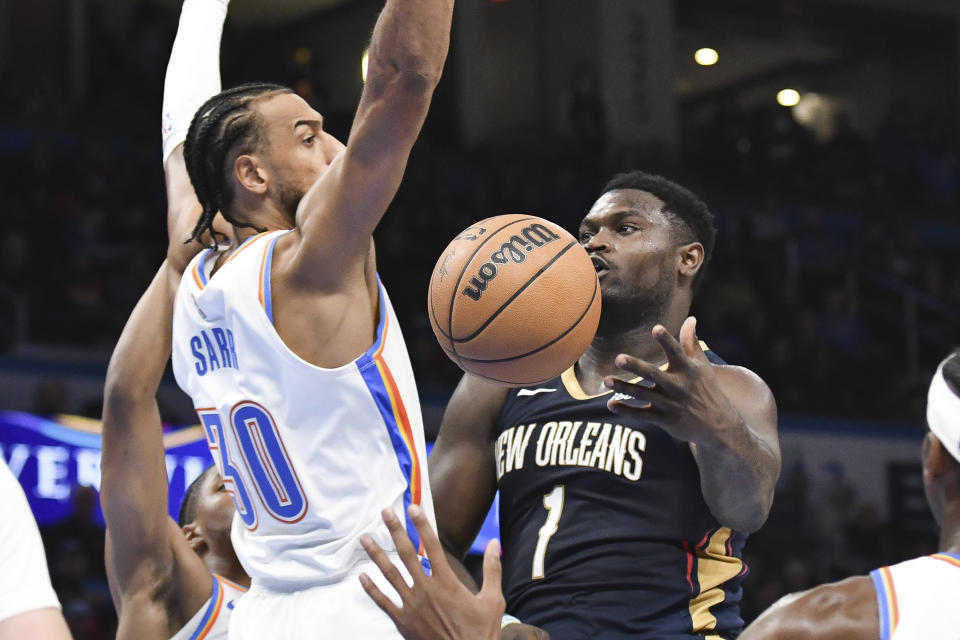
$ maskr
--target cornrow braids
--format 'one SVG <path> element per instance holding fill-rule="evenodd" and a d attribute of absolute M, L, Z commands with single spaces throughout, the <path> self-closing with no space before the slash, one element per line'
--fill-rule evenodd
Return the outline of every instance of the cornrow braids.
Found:
<path fill-rule="evenodd" d="M 230 186 L 225 179 L 224 163 L 230 149 L 237 144 L 241 144 L 241 153 L 248 152 L 259 144 L 260 122 L 256 112 L 250 108 L 252 102 L 270 93 L 293 93 L 292 89 L 283 85 L 268 83 L 248 83 L 220 92 L 206 101 L 198 110 L 191 121 L 184 144 L 184 156 L 188 174 L 202 208 L 202 213 L 190 237 L 186 242 L 199 241 L 206 230 L 213 232 L 211 225 L 216 213 L 220 211 L 229 222 L 237 226 L 256 227 L 231 219 L 225 210 L 232 198 Z"/>

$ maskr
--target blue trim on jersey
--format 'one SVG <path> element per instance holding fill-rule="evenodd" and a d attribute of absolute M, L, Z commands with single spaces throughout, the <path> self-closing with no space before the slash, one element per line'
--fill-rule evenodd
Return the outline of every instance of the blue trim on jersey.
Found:
<path fill-rule="evenodd" d="M 273 324 L 271 281 L 272 257 L 276 242 L 282 234 L 278 234 L 271 239 L 266 251 L 266 256 L 264 260 L 263 279 L 262 285 L 265 311 L 270 323 Z"/>
<path fill-rule="evenodd" d="M 216 611 L 220 593 L 224 589 L 216 576 L 211 574 L 213 582 L 211 595 L 209 603 L 203 615 L 196 628 L 191 635 L 189 640 L 197 640 L 205 629 L 212 615 Z"/>
<path fill-rule="evenodd" d="M 939 555 L 945 555 L 953 558 L 959 561 L 960 561 L 960 554 L 948 552 L 938 552 Z"/>
<path fill-rule="evenodd" d="M 411 486 L 413 465 L 412 452 L 408 449 L 396 420 L 386 383 L 374 359 L 375 354 L 380 350 L 384 337 L 387 317 L 386 298 L 384 289 L 378 274 L 378 287 L 380 300 L 379 311 L 380 316 L 377 331 L 377 338 L 373 345 L 357 359 L 356 363 L 359 371 L 378 408 L 385 425 L 401 471 L 406 481 L 406 488 L 404 494 L 404 513 L 400 515 L 405 522 L 408 535 L 415 549 L 419 550 L 420 540 L 415 528 L 406 511 L 412 502 Z"/>
<path fill-rule="evenodd" d="M 202 251 L 198 260 L 198 266 L 197 271 L 200 278 L 201 282 L 204 287 L 208 284 L 208 280 L 205 267 L 206 260 L 209 254 L 212 250 L 212 248 L 208 248 Z"/>
<path fill-rule="evenodd" d="M 396 421 L 389 394 L 384 381 L 376 364 L 370 359 L 369 366 L 359 366 L 359 371 L 369 390 L 377 406 L 385 425 L 401 471 L 406 481 L 406 486 L 403 497 L 404 513 L 400 516 L 405 521 L 408 535 L 415 549 L 419 549 L 420 541 L 415 528 L 407 513 L 412 500 L 411 484 L 413 464 L 411 454 L 401 434 L 399 426 Z"/>
<path fill-rule="evenodd" d="M 890 614 L 886 589 L 883 578 L 879 570 L 873 570 L 870 574 L 876 592 L 879 612 L 880 636 L 881 640 L 890 640 L 891 635 L 890 622 Z"/>

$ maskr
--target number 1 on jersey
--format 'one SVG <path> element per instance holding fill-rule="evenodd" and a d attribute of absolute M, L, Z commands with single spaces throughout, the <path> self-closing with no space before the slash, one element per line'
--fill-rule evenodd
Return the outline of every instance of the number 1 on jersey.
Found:
<path fill-rule="evenodd" d="M 545 576 L 544 563 L 547 546 L 550 539 L 557 531 L 564 504 L 564 485 L 556 485 L 552 491 L 544 496 L 543 503 L 547 511 L 547 518 L 543 526 L 539 529 L 537 545 L 534 554 L 532 569 L 532 579 L 541 579 Z"/>

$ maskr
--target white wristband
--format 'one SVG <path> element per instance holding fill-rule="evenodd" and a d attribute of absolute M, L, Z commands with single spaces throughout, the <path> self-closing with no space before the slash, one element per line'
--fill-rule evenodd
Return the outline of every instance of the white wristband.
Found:
<path fill-rule="evenodd" d="M 510 625 L 515 624 L 523 624 L 518 618 L 508 614 L 503 614 L 501 621 L 501 630 Z"/>

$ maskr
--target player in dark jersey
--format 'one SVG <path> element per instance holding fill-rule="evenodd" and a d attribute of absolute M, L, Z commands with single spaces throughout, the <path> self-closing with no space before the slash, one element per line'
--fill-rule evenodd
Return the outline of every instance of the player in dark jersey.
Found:
<path fill-rule="evenodd" d="M 461 380 L 448 407 L 429 463 L 440 539 L 452 557 L 463 558 L 499 488 L 504 588 L 508 612 L 523 622 L 504 627 L 503 638 L 540 626 L 556 640 L 733 638 L 740 632 L 740 581 L 746 571 L 740 556 L 746 535 L 760 527 L 768 515 L 780 466 L 775 402 L 765 382 L 747 369 L 724 365 L 696 339 L 696 321 L 687 314 L 713 247 L 715 229 L 707 207 L 687 190 L 661 177 L 635 172 L 614 177 L 580 225 L 580 239 L 596 266 L 603 294 L 603 310 L 597 335 L 586 353 L 564 375 L 536 387 L 509 390 L 469 374 Z"/>

